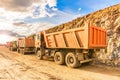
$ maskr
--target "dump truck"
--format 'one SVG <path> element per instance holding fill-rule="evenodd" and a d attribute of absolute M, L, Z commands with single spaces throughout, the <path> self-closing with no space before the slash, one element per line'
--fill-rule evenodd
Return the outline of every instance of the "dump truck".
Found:
<path fill-rule="evenodd" d="M 28 53 L 35 53 L 35 43 L 34 39 L 30 38 L 23 37 L 25 38 L 19 38 L 18 41 L 18 51 L 17 49 L 18 52 L 23 54 Z"/>
<path fill-rule="evenodd" d="M 10 51 L 17 51 L 17 41 L 9 41 L 11 42 L 7 42 L 7 49 L 8 47 Z"/>
<path fill-rule="evenodd" d="M 95 51 L 99 49 L 103 49 L 106 48 L 107 43 L 106 42 L 106 30 L 99 27 L 93 25 L 89 23 L 87 23 L 82 27 L 61 31 L 50 33 L 45 33 L 48 31 L 43 31 L 36 34 L 35 41 L 35 45 L 37 54 L 39 57 L 39 59 L 43 59 L 45 57 L 43 56 L 53 57 L 55 62 L 55 63 L 60 64 L 60 65 L 65 64 L 69 67 L 76 68 L 74 67 L 79 67 L 82 63 L 86 63 L 92 61 L 94 57 L 93 54 L 94 56 Z"/>
<path fill-rule="evenodd" d="M 10 46 L 10 42 L 7 42 L 6 45 L 7 48 L 11 47 Z"/>

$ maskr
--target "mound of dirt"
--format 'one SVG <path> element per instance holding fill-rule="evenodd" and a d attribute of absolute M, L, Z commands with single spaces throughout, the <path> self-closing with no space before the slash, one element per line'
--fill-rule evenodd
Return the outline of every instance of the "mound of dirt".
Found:
<path fill-rule="evenodd" d="M 62 24 L 53 28 L 47 30 L 46 33 L 57 32 L 57 31 L 61 31 L 70 29 L 84 26 L 85 22 L 91 21 L 94 25 L 107 29 L 107 33 L 108 45 L 106 50 L 101 50 L 101 51 L 98 57 L 99 59 L 103 59 L 103 61 L 107 59 L 106 63 L 107 61 L 108 63 L 110 59 L 113 63 L 117 64 L 120 63 L 119 58 L 120 60 L 120 4 L 118 4 L 113 6 L 97 11 L 82 17 L 80 17 L 76 19 L 74 19 L 74 20 L 67 23 Z"/>

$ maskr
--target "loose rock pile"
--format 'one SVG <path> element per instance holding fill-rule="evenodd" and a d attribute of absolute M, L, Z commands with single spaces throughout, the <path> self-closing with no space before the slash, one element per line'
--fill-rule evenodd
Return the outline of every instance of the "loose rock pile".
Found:
<path fill-rule="evenodd" d="M 97 26 L 107 29 L 107 33 L 108 45 L 106 50 L 101 50 L 99 56 L 98 54 L 98 59 L 101 60 L 107 64 L 110 64 L 108 63 L 112 64 L 119 65 L 120 61 L 120 4 L 119 4 L 112 6 L 95 12 L 82 17 L 80 17 L 76 19 L 74 19 L 74 20 L 67 23 L 65 23 L 50 29 L 45 32 L 49 33 L 54 32 L 61 31 L 74 28 L 80 27 L 84 26 L 85 22 L 86 22 L 90 21 Z"/>

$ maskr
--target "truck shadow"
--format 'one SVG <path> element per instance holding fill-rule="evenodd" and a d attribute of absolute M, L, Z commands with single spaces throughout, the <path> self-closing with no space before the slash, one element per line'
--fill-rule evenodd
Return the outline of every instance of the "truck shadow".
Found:
<path fill-rule="evenodd" d="M 55 64 L 55 63 L 53 58 L 49 57 L 43 57 L 43 60 L 39 60 L 42 61 L 46 61 L 52 64 L 54 64 L 57 66 L 66 68 L 67 69 L 75 70 L 80 71 L 84 71 L 96 73 L 108 75 L 112 76 L 116 76 L 120 77 L 120 67 L 114 67 L 108 66 L 101 64 L 93 64 L 85 63 L 80 66 L 81 67 L 75 68 L 70 68 L 65 65 L 67 64 L 61 65 Z M 35 57 L 36 56 L 37 57 L 37 55 L 33 53 L 29 53 L 25 55 L 28 56 L 34 56 Z M 37 59 L 38 61 L 38 58 L 36 58 Z"/>
<path fill-rule="evenodd" d="M 81 70 L 88 71 L 96 73 L 109 75 L 113 76 L 117 76 L 120 77 L 120 67 L 113 67 L 100 64 L 96 65 L 98 64 L 88 64 L 84 63 L 86 64 L 81 64 L 83 65 L 76 69 Z"/>

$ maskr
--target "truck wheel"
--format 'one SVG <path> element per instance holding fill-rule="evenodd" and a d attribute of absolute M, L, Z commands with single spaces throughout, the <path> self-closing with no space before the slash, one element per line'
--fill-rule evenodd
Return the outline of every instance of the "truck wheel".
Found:
<path fill-rule="evenodd" d="M 25 55 L 25 52 L 23 48 L 22 50 L 22 54 Z"/>
<path fill-rule="evenodd" d="M 65 59 L 66 63 L 67 66 L 73 68 L 79 67 L 80 62 L 79 62 L 74 53 L 71 52 L 67 54 Z"/>
<path fill-rule="evenodd" d="M 13 49 L 14 48 L 10 47 L 10 51 L 13 51 Z"/>
<path fill-rule="evenodd" d="M 20 49 L 17 49 L 17 52 L 20 53 Z"/>
<path fill-rule="evenodd" d="M 12 50 L 10 48 L 9 46 L 9 50 Z"/>
<path fill-rule="evenodd" d="M 37 55 L 41 61 L 43 58 L 43 56 L 40 50 L 38 50 L 37 53 Z"/>
<path fill-rule="evenodd" d="M 56 52 L 54 56 L 54 59 L 55 63 L 61 65 L 65 63 L 65 58 L 64 53 L 60 52 Z"/>
<path fill-rule="evenodd" d="M 20 49 L 20 53 L 22 54 L 22 49 Z"/>

